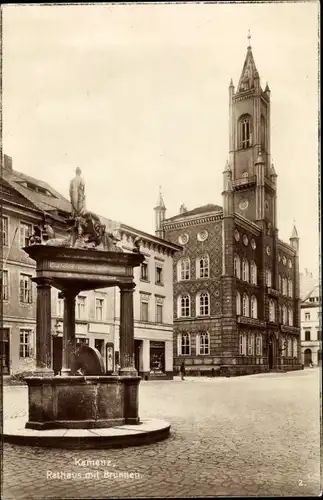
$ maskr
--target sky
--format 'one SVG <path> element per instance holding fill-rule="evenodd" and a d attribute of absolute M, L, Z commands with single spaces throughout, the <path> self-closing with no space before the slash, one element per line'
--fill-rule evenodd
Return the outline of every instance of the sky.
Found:
<path fill-rule="evenodd" d="M 67 197 L 69 183 L 77 166 L 81 167 L 86 186 L 87 208 L 103 216 L 154 234 L 154 210 L 160 185 L 167 210 L 166 217 L 176 216 L 183 201 L 189 210 L 208 203 L 222 204 L 223 171 L 228 155 L 229 121 L 228 88 L 231 77 L 237 87 L 247 50 L 247 35 L 250 28 L 252 50 L 263 88 L 268 81 L 271 91 L 271 152 L 278 178 L 278 215 L 279 237 L 288 243 L 294 219 L 300 238 L 300 270 L 306 268 L 317 274 L 319 265 L 318 166 L 318 25 L 319 2 L 279 3 L 246 4 L 112 4 L 51 6 L 31 5 L 6 5 L 2 6 L 3 26 L 3 151 L 13 158 L 14 169 L 45 181 Z"/>

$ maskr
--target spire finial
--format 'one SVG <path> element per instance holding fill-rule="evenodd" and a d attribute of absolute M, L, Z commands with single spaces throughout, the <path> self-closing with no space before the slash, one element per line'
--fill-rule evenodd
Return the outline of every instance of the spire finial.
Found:
<path fill-rule="evenodd" d="M 248 48 L 251 48 L 251 41 L 250 43 L 251 39 L 251 37 L 250 28 L 248 31 L 248 38 L 247 36 L 248 40 Z"/>

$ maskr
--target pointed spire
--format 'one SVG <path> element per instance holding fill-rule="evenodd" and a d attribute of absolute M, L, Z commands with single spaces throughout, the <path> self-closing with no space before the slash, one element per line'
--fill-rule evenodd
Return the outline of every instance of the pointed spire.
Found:
<path fill-rule="evenodd" d="M 230 173 L 231 175 L 232 171 L 232 170 L 229 162 L 227 158 L 225 168 L 223 173 Z"/>
<path fill-rule="evenodd" d="M 230 88 L 234 87 L 232 78 L 231 77 L 230 82 L 229 88 Z"/>
<path fill-rule="evenodd" d="M 159 186 L 159 193 L 158 197 L 157 204 L 156 208 L 166 209 L 165 203 L 164 203 L 162 195 L 161 186 Z"/>
<path fill-rule="evenodd" d="M 251 39 L 251 37 L 250 28 L 248 31 L 248 38 L 247 36 L 248 40 L 248 49 L 251 49 L 251 41 L 250 43 Z"/>
<path fill-rule="evenodd" d="M 249 44 L 247 48 L 247 53 L 243 68 L 239 82 L 238 91 L 245 91 L 254 88 L 254 80 L 259 78 L 259 74 L 257 70 L 253 56 L 251 47 L 250 43 L 251 37 L 249 29 L 248 36 L 248 42 Z"/>
<path fill-rule="evenodd" d="M 294 219 L 293 223 L 293 227 L 292 234 L 290 239 L 299 239 L 298 233 L 296 228 L 295 219 Z"/>
<path fill-rule="evenodd" d="M 270 89 L 268 85 L 268 82 L 266 82 L 266 86 L 264 92 L 270 93 Z"/>
<path fill-rule="evenodd" d="M 272 160 L 270 172 L 270 176 L 275 177 L 277 177 L 276 171 L 275 170 L 273 161 Z"/>

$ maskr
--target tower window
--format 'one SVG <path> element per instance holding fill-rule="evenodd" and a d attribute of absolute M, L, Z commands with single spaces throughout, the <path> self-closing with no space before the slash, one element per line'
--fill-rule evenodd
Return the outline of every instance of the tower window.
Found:
<path fill-rule="evenodd" d="M 243 149 L 248 148 L 251 146 L 251 121 L 249 117 L 244 117 L 240 122 L 240 132 L 241 146 Z"/>

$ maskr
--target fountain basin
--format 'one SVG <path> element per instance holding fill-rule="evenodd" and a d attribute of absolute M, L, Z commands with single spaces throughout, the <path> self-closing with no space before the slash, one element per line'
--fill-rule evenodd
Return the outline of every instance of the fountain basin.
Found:
<path fill-rule="evenodd" d="M 134 376 L 68 376 L 40 377 L 34 376 L 25 378 L 28 388 L 29 410 L 29 417 L 25 427 L 31 429 L 43 430 L 50 429 L 82 429 L 105 428 L 129 424 L 135 425 L 140 423 L 138 412 L 138 396 L 140 377 Z"/>

